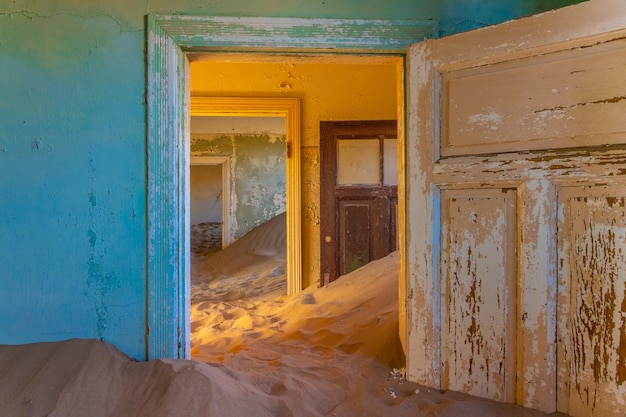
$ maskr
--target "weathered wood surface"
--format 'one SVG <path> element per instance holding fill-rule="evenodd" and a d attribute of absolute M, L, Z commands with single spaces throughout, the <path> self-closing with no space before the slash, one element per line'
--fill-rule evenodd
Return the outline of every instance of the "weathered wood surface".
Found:
<path fill-rule="evenodd" d="M 515 286 L 516 266 L 516 237 L 515 190 L 484 189 L 445 191 L 442 195 L 442 310 L 443 388 L 466 392 L 474 395 L 512 402 L 515 398 L 515 343 L 516 290 Z"/>
<path fill-rule="evenodd" d="M 177 15 L 157 16 L 150 16 L 173 38 L 185 49 L 202 50 L 208 47 L 212 50 L 220 49 L 232 51 L 269 49 L 276 50 L 278 46 L 286 49 L 304 51 L 321 49 L 343 51 L 378 51 L 382 53 L 396 52 L 402 53 L 408 45 L 434 36 L 437 32 L 437 22 L 433 20 L 381 20 L 285 18 L 206 16 L 201 17 Z"/>
<path fill-rule="evenodd" d="M 559 195 L 559 308 L 558 391 L 559 409 L 574 416 L 600 415 L 607 417 L 623 416 L 626 403 L 626 186 L 620 187 L 579 187 L 563 188 Z"/>
<path fill-rule="evenodd" d="M 621 143 L 626 132 L 626 118 L 618 116 L 626 113 L 626 39 L 592 45 L 588 48 L 569 50 L 443 74 L 442 155 L 463 155 L 537 149 L 564 148 Z"/>
<path fill-rule="evenodd" d="M 626 383 L 622 364 L 626 339 L 624 335 L 624 281 L 623 233 L 623 212 L 614 204 L 626 194 L 626 160 L 624 50 L 626 31 L 626 2 L 612 0 L 595 0 L 576 6 L 459 35 L 425 42 L 409 49 L 407 87 L 408 118 L 406 183 L 407 229 L 407 370 L 409 379 L 440 388 L 449 387 L 550 412 L 560 410 L 576 416 L 626 414 Z M 447 196 L 470 191 L 477 199 L 502 190 L 515 194 L 515 225 L 506 224 L 515 231 L 515 268 L 488 269 L 489 279 L 499 281 L 505 273 L 515 289 L 507 311 L 515 311 L 515 322 L 504 326 L 482 311 L 493 311 L 485 297 L 462 297 L 474 283 L 472 274 L 455 272 L 454 265 L 462 265 L 479 253 L 486 239 L 495 247 L 497 227 L 491 233 L 474 227 L 467 216 L 478 209 L 471 204 L 458 205 L 459 215 L 451 218 Z M 568 235 L 563 235 L 562 197 L 567 189 L 612 187 L 615 199 L 567 203 L 589 219 L 570 222 Z M 516 374 L 514 389 L 491 390 L 492 375 L 473 365 L 490 357 L 490 363 L 498 363 L 504 350 L 505 375 Z M 503 350 L 477 352 L 471 336 L 480 334 L 505 343 Z M 610 307 L 598 302 L 590 309 L 581 309 L 582 304 L 597 297 L 606 300 L 611 290 L 616 294 Z M 505 265 L 500 253 L 493 251 L 480 261 L 484 265 Z M 612 242 L 597 239 L 607 223 L 616 228 Z M 561 292 L 565 278 L 575 281 L 580 292 Z M 494 219 L 497 202 L 482 211 L 486 222 Z M 580 247 L 577 251 L 564 243 L 574 239 Z M 570 276 L 563 268 L 582 270 Z M 585 264 L 594 253 L 594 266 Z"/>

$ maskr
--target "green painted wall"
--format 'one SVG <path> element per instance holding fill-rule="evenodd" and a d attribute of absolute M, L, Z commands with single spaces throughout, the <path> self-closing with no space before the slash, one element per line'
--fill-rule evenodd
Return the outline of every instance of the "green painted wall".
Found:
<path fill-rule="evenodd" d="M 21 343 L 82 337 L 107 339 L 135 358 L 146 358 L 146 231 L 145 14 L 182 14 L 248 16 L 319 17 L 376 19 L 439 18 L 443 34 L 447 34 L 524 15 L 564 4 L 566 0 L 542 1 L 461 1 L 367 0 L 269 0 L 261 2 L 253 0 L 148 0 L 144 2 L 79 0 L 0 0 L 0 220 L 0 343 Z"/>
<path fill-rule="evenodd" d="M 233 210 L 231 222 L 231 236 L 236 240 L 259 225 L 285 211 L 286 207 L 286 152 L 285 135 L 264 133 L 252 134 L 192 134 L 190 144 L 191 156 L 229 156 L 231 174 L 231 206 Z"/>

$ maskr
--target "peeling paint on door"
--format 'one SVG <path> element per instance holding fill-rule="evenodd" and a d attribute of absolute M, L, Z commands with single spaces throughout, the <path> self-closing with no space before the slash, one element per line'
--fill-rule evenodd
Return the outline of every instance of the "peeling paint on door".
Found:
<path fill-rule="evenodd" d="M 515 207 L 515 191 L 486 189 L 445 191 L 442 195 L 442 271 L 443 329 L 442 339 L 444 379 L 443 387 L 501 401 L 513 399 L 515 378 L 515 279 L 515 232 L 516 228 Z"/>
<path fill-rule="evenodd" d="M 558 410 L 576 416 L 624 416 L 626 412 L 626 147 L 624 62 L 626 2 L 598 1 L 449 38 L 428 41 L 409 49 L 408 62 L 407 208 L 410 213 L 407 235 L 407 378 L 442 389 L 448 388 L 535 408 L 550 414 Z M 502 256 L 504 247 L 511 254 L 512 260 Z"/>
<path fill-rule="evenodd" d="M 565 188 L 560 194 L 559 239 L 559 290 L 560 294 L 559 347 L 559 396 L 560 408 L 574 416 L 598 415 L 607 416 L 622 416 L 626 400 L 626 297 L 626 188 L 579 188 Z"/>

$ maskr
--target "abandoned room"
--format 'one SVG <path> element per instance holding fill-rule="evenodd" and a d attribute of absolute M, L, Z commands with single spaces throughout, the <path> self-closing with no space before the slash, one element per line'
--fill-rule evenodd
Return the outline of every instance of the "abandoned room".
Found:
<path fill-rule="evenodd" d="M 621 0 L 427 0 L 255 1 L 246 0 L 125 2 L 0 0 L 0 201 L 0 416 L 414 416 L 623 417 L 626 413 L 626 4 Z"/>

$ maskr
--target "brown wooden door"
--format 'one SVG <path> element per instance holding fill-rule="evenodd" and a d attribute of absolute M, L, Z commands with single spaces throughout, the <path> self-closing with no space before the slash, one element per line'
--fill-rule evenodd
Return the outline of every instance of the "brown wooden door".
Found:
<path fill-rule="evenodd" d="M 320 184 L 321 214 L 321 268 L 320 285 L 331 282 L 339 277 L 352 271 L 397 249 L 397 121 L 380 121 L 357 121 L 321 122 L 320 127 L 321 140 L 320 153 L 321 180 Z"/>

